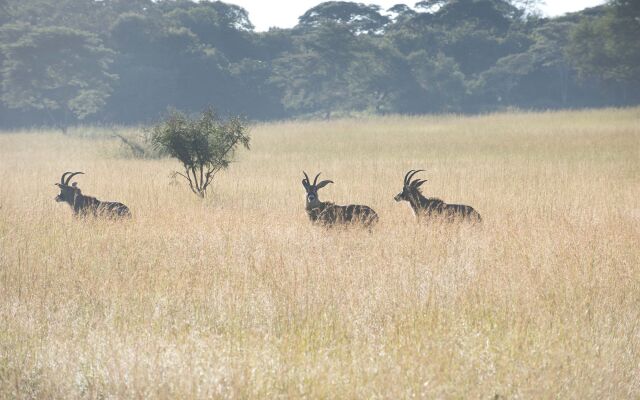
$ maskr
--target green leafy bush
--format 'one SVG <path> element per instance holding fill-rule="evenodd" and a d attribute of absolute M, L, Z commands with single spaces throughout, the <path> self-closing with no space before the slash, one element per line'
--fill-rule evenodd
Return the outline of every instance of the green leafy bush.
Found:
<path fill-rule="evenodd" d="M 192 191 L 200 197 L 204 197 L 209 186 L 218 172 L 227 168 L 232 161 L 237 148 L 239 144 L 249 149 L 250 138 L 247 124 L 241 117 L 233 117 L 225 120 L 218 116 L 210 107 L 197 118 L 191 118 L 180 111 L 173 111 L 167 119 L 157 124 L 151 128 L 151 139 L 154 147 L 179 160 L 184 168 L 183 172 L 175 172 L 175 176 L 180 176 L 187 180 Z"/>

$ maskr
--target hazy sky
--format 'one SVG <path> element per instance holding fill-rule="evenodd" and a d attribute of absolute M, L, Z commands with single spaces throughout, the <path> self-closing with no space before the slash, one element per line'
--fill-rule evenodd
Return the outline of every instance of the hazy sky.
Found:
<path fill-rule="evenodd" d="M 286 28 L 294 26 L 297 22 L 297 18 L 310 8 L 324 1 L 321 0 L 226 0 L 225 2 L 231 3 L 239 5 L 248 10 L 252 23 L 256 26 L 256 30 L 261 31 L 267 30 L 271 26 Z M 604 3 L 604 0 L 546 0 L 544 5 L 541 7 L 544 14 L 552 16 L 559 15 L 567 12 L 576 11 L 589 7 Z M 419 0 L 404 1 L 400 0 L 357 0 L 366 4 L 378 4 L 384 8 L 388 8 L 396 4 L 401 3 L 412 5 Z"/>

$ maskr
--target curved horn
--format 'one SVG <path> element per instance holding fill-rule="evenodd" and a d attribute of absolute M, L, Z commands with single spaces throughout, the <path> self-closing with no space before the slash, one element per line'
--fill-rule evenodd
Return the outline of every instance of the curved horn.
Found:
<path fill-rule="evenodd" d="M 321 173 L 318 173 L 315 178 L 313 184 L 313 186 L 315 186 L 317 182 L 317 180 Z"/>
<path fill-rule="evenodd" d="M 334 183 L 333 181 L 329 180 L 323 180 L 317 184 L 317 189 L 321 189 L 322 188 L 328 184 Z"/>
<path fill-rule="evenodd" d="M 75 175 L 84 174 L 83 172 L 75 172 L 73 173 L 67 177 L 66 182 L 63 184 L 68 186 L 68 185 L 70 181 Z"/>
<path fill-rule="evenodd" d="M 411 183 L 410 186 L 416 188 L 420 186 L 428 180 L 424 179 L 426 180 L 419 179 L 417 179 Z"/>
<path fill-rule="evenodd" d="M 304 170 L 303 173 L 308 184 L 310 184 L 309 178 L 306 172 Z"/>
<path fill-rule="evenodd" d="M 416 170 L 414 171 L 409 175 L 407 180 L 407 184 L 410 184 L 410 182 L 414 175 L 420 172 L 426 171 L 424 170 Z"/>
<path fill-rule="evenodd" d="M 414 170 L 409 170 L 406 174 L 404 178 L 403 183 L 406 185 L 408 183 L 407 178 L 413 171 L 414 173 Z"/>
<path fill-rule="evenodd" d="M 63 173 L 61 177 L 60 184 L 64 185 L 65 176 L 68 174 L 73 173 L 69 171 L 64 173 Z"/>

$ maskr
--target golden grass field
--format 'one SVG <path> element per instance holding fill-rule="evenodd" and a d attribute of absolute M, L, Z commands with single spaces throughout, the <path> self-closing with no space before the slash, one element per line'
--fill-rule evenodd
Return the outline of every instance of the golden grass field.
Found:
<path fill-rule="evenodd" d="M 497 114 L 477 117 L 390 117 L 322 122 L 285 122 L 253 126 L 252 151 L 240 151 L 237 161 L 215 181 L 210 197 L 200 201 L 184 183 L 169 178 L 177 164 L 171 160 L 138 160 L 121 156 L 120 144 L 95 128 L 77 129 L 67 136 L 52 131 L 6 132 L 0 135 L 0 398 L 165 398 L 460 398 L 483 399 L 540 398 L 640 398 L 640 108 L 589 111 Z M 377 210 L 381 221 L 372 233 L 356 229 L 324 229 L 310 224 L 304 210 L 303 169 L 336 181 L 320 192 L 321 200 L 366 204 Z M 471 205 L 483 215 L 483 225 L 416 223 L 408 205 L 394 202 L 406 169 L 426 168 L 424 194 Z M 61 173 L 68 170 L 87 172 L 76 179 L 84 194 L 126 203 L 134 217 L 124 222 L 74 218 L 68 205 L 54 202 Z"/>

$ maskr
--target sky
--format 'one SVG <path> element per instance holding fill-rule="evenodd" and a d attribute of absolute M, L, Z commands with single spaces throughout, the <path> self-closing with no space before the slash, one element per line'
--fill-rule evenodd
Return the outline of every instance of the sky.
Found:
<path fill-rule="evenodd" d="M 290 28 L 297 24 L 297 18 L 309 9 L 324 1 L 320 0 L 225 0 L 225 2 L 239 5 L 246 9 L 249 13 L 250 19 L 255 26 L 257 31 L 266 31 L 270 27 Z M 540 8 L 545 16 L 555 16 L 570 12 L 577 11 L 589 7 L 604 3 L 604 0 L 546 0 Z M 357 0 L 366 4 L 377 4 L 384 8 L 388 8 L 396 4 L 401 3 L 412 5 L 419 0 L 401 1 L 403 0 Z"/>

